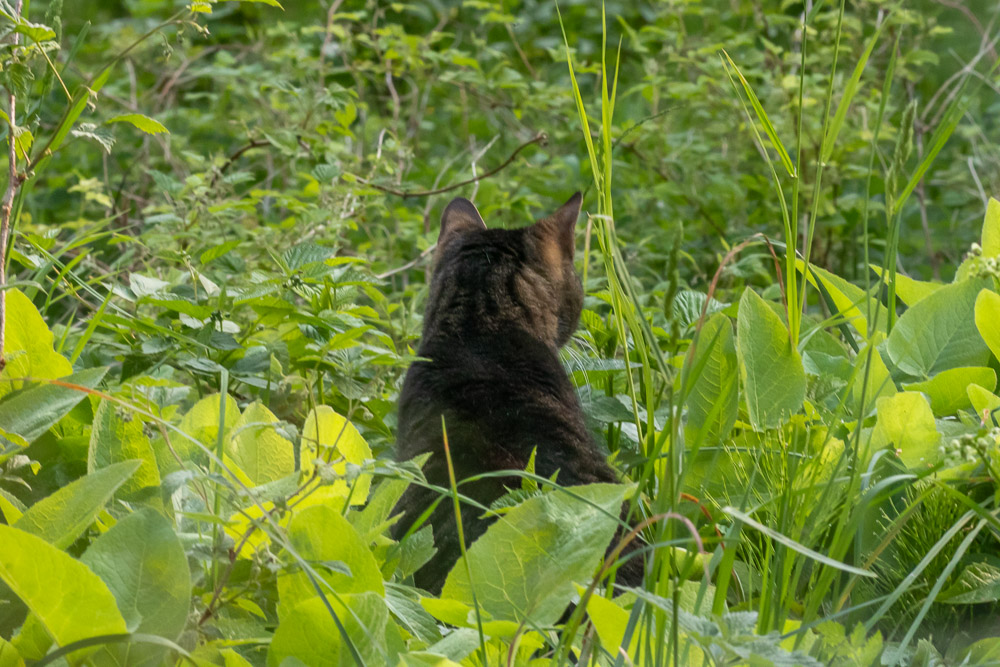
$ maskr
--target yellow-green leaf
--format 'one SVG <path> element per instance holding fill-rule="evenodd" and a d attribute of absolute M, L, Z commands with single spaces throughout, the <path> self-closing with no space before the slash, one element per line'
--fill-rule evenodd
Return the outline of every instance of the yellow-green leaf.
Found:
<path fill-rule="evenodd" d="M 878 418 L 872 436 L 871 444 L 875 448 L 892 447 L 906 467 L 930 466 L 935 462 L 940 438 L 929 401 L 921 393 L 908 391 L 881 398 L 877 402 Z"/>
<path fill-rule="evenodd" d="M 249 405 L 232 427 L 230 445 L 227 452 L 230 458 L 247 476 L 253 486 L 259 485 L 280 479 L 294 472 L 294 445 L 276 431 L 274 424 L 279 421 L 276 416 L 260 403 L 256 402 Z"/>
<path fill-rule="evenodd" d="M 981 336 L 995 357 L 1000 360 L 1000 294 L 984 289 L 978 294 L 975 304 L 975 322 Z"/>
<path fill-rule="evenodd" d="M 996 373 L 988 367 L 961 367 L 943 371 L 929 380 L 904 385 L 905 390 L 922 392 L 929 398 L 932 410 L 936 416 L 948 416 L 971 406 L 971 402 L 967 390 L 970 385 L 977 385 L 991 389 L 996 387 Z"/>
<path fill-rule="evenodd" d="M 107 121 L 108 124 L 123 122 L 129 123 L 143 132 L 148 134 L 169 133 L 166 127 L 156 120 L 142 114 L 133 113 L 119 115 L 112 118 Z"/>
<path fill-rule="evenodd" d="M 981 241 L 983 256 L 989 258 L 1000 256 L 1000 201 L 994 198 L 990 198 L 988 204 L 983 227 Z"/>
<path fill-rule="evenodd" d="M 7 364 L 0 374 L 0 398 L 25 384 L 17 379 L 26 377 L 52 379 L 67 376 L 74 372 L 68 360 L 53 349 L 53 335 L 29 298 L 16 288 L 8 290 L 6 296 L 7 320 L 3 351 Z M 6 379 L 16 379 L 11 382 Z"/>
<path fill-rule="evenodd" d="M 36 536 L 14 527 L 0 525 L 0 578 L 21 599 L 59 645 L 63 646 L 89 637 L 126 632 L 126 625 L 114 597 L 102 580 L 85 565 Z"/>

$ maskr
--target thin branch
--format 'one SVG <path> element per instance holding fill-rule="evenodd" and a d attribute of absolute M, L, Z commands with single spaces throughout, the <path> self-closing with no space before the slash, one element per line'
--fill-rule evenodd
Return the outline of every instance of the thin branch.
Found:
<path fill-rule="evenodd" d="M 17 137 L 15 115 L 16 101 L 13 89 L 8 89 L 8 119 L 9 123 L 8 142 L 8 159 L 9 169 L 7 186 L 0 207 L 0 372 L 7 364 L 3 353 L 6 323 L 6 269 L 7 247 L 10 230 L 10 221 L 15 196 L 26 176 L 17 172 Z M 23 0 L 17 0 L 14 13 L 15 22 L 19 20 L 22 12 Z M 19 44 L 20 36 L 17 32 L 13 34 L 13 43 L 15 47 Z"/>
<path fill-rule="evenodd" d="M 269 145 L 269 142 L 264 140 L 252 140 L 232 153 L 214 175 L 210 183 L 210 188 L 216 185 L 219 178 L 233 163 L 245 153 L 253 149 Z"/>
<path fill-rule="evenodd" d="M 491 177 L 511 164 L 519 153 L 528 146 L 535 144 L 546 145 L 548 138 L 547 133 L 539 132 L 531 139 L 519 145 L 507 159 L 501 165 L 478 176 L 456 183 L 436 189 L 420 191 L 406 191 L 384 186 L 359 178 L 359 182 L 385 193 L 404 198 L 431 196 L 448 192 L 485 179 Z"/>

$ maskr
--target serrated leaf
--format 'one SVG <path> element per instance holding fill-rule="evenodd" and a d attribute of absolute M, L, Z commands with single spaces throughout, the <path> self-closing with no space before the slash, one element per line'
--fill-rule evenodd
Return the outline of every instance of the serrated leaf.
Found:
<path fill-rule="evenodd" d="M 72 136 L 76 137 L 89 139 L 96 142 L 104 149 L 106 153 L 110 154 L 115 142 L 114 136 L 108 128 L 100 127 L 92 123 L 82 123 L 71 130 Z"/>
<path fill-rule="evenodd" d="M 64 549 L 74 542 L 91 524 L 119 487 L 127 481 L 140 466 L 141 461 L 125 461 L 91 473 L 72 482 L 31 506 L 15 524 L 16 528 L 40 537 L 57 548 Z"/>
<path fill-rule="evenodd" d="M 56 34 L 54 30 L 48 26 L 41 24 L 33 23 L 23 19 L 20 19 L 13 32 L 22 34 L 26 36 L 34 42 L 39 42 L 52 40 L 56 39 Z"/>
<path fill-rule="evenodd" d="M 107 121 L 108 124 L 112 124 L 122 122 L 128 123 L 147 134 L 169 133 L 166 127 L 156 120 L 142 114 L 134 113 L 118 115 L 112 118 Z"/>
<path fill-rule="evenodd" d="M 208 249 L 201 253 L 199 259 L 202 265 L 205 265 L 218 258 L 223 256 L 235 248 L 238 247 L 240 242 L 236 240 L 230 240 Z"/>

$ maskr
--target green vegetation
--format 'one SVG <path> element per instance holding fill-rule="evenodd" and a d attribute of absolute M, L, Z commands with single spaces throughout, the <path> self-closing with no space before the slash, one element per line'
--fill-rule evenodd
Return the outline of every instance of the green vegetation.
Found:
<path fill-rule="evenodd" d="M 8 235 L 0 417 L 0 664 L 729 665 L 1000 664 L 1000 201 L 998 8 L 988 0 L 723 0 L 601 3 L 498 0 L 426 3 L 124 0 L 72 2 L 0 0 L 0 116 L 12 162 L 0 214 Z M 586 191 L 577 252 L 587 294 L 581 326 L 564 356 L 596 436 L 631 484 L 560 488 L 526 470 L 495 525 L 453 570 L 439 599 L 420 594 L 408 581 L 433 549 L 426 529 L 397 544 L 387 536 L 393 505 L 419 469 L 392 462 L 396 396 L 419 335 L 438 214 L 452 196 L 472 197 L 491 226 L 523 225 L 579 189 Z M 627 499 L 648 545 L 646 584 L 623 592 L 608 587 L 615 563 L 600 563 Z"/>

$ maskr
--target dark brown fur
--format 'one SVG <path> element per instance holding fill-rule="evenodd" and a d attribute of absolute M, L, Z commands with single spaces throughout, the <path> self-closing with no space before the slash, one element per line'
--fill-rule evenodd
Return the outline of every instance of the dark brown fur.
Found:
<path fill-rule="evenodd" d="M 432 453 L 423 470 L 429 483 L 448 488 L 449 482 L 440 421 L 444 418 L 457 481 L 486 472 L 524 468 L 536 447 L 536 474 L 548 477 L 558 471 L 557 481 L 564 486 L 620 480 L 591 439 L 573 386 L 559 360 L 558 351 L 576 329 L 584 295 L 573 265 L 574 231 L 581 204 L 579 192 L 551 216 L 531 226 L 516 230 L 488 229 L 470 201 L 458 197 L 444 210 L 419 355 L 430 360 L 414 362 L 407 374 L 400 400 L 397 460 L 407 460 L 424 453 Z M 430 516 L 437 553 L 415 576 L 417 585 L 437 593 L 460 554 L 453 504 L 445 499 Z M 439 494 L 415 485 L 410 487 L 396 508 L 405 514 L 395 528 L 400 538 Z M 460 492 L 486 506 L 520 483 L 515 477 L 485 479 L 460 486 Z M 463 507 L 463 528 L 467 545 L 480 536 L 488 525 L 477 508 Z M 636 584 L 641 577 L 641 563 L 635 558 L 619 577 Z"/>

